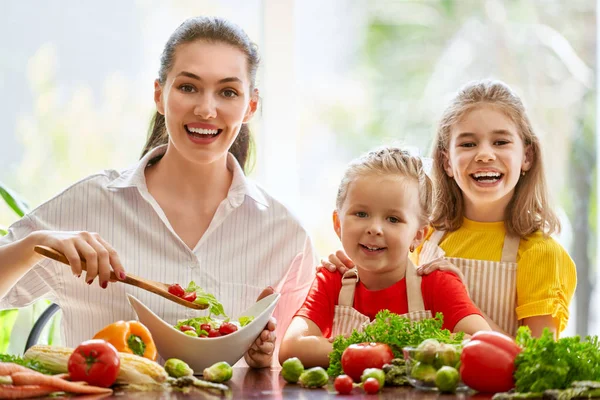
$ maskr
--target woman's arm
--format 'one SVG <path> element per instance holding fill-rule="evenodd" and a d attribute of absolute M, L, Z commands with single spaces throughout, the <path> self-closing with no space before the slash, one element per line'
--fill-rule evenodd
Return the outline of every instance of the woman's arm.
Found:
<path fill-rule="evenodd" d="M 43 257 L 33 251 L 34 245 L 38 243 L 38 233 L 35 232 L 15 242 L 0 246 L 0 298 L 4 297 L 16 282 L 37 262 Z"/>
<path fill-rule="evenodd" d="M 544 328 L 548 328 L 553 334 L 556 340 L 557 338 L 557 327 L 553 317 L 550 315 L 541 315 L 522 319 L 523 325 L 527 326 L 531 329 L 532 336 L 537 337 L 541 336 Z"/>
<path fill-rule="evenodd" d="M 327 368 L 329 364 L 329 354 L 333 349 L 332 344 L 327 338 L 323 337 L 321 330 L 314 322 L 309 319 L 298 316 L 294 317 L 285 334 L 279 352 L 279 360 L 281 365 L 288 358 L 295 357 L 299 358 L 303 364 L 305 368 L 319 366 Z"/>

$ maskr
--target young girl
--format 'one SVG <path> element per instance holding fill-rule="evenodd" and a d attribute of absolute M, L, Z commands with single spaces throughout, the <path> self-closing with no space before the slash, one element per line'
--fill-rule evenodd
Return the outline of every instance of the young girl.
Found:
<path fill-rule="evenodd" d="M 229 315 L 236 316 L 252 304 L 263 288 L 272 286 L 282 294 L 276 314 L 284 328 L 305 297 L 313 277 L 314 255 L 308 234 L 287 209 L 244 175 L 249 139 L 248 123 L 257 108 L 258 96 L 255 81 L 259 58 L 256 47 L 239 27 L 223 19 L 199 17 L 187 20 L 175 30 L 164 48 L 154 94 L 157 111 L 142 158 L 136 166 L 124 171 L 110 170 L 85 178 L 34 210 L 11 227 L 8 235 L 0 239 L 0 308 L 22 307 L 43 296 L 59 304 L 63 313 L 62 323 L 64 343 L 73 347 L 90 338 L 104 326 L 115 321 L 135 318 L 125 293 L 132 293 L 168 322 L 198 316 L 196 312 L 145 291 L 120 283 L 108 285 L 111 269 L 123 280 L 127 271 L 157 281 L 186 285 L 193 280 L 221 301 Z M 274 351 L 275 325 L 272 320 L 245 356 L 251 367 L 269 366 Z M 69 260 L 71 268 L 33 253 L 33 245 L 46 245 L 61 251 Z M 82 274 L 80 256 L 86 260 L 88 271 Z"/>
<path fill-rule="evenodd" d="M 333 219 L 334 228 L 346 252 L 355 262 L 356 267 L 342 274 L 324 269 L 319 270 L 304 304 L 296 314 L 284 337 L 279 354 L 280 362 L 292 356 L 299 357 L 305 366 L 328 366 L 328 355 L 333 349 L 329 339 L 341 334 L 350 334 L 354 328 L 359 329 L 374 318 L 378 311 L 386 309 L 414 320 L 428 318 L 440 311 L 444 316 L 444 328 L 471 334 L 479 330 L 490 330 L 489 326 L 470 300 L 459 277 L 447 272 L 437 271 L 421 278 L 408 256 L 421 242 L 425 236 L 432 205 L 432 187 L 430 179 L 425 175 L 421 161 L 404 151 L 394 148 L 385 148 L 367 154 L 351 163 L 347 169 L 339 188 Z"/>
<path fill-rule="evenodd" d="M 482 81 L 469 84 L 462 88 L 443 114 L 434 144 L 433 157 L 433 177 L 436 190 L 436 205 L 433 210 L 432 223 L 434 228 L 421 248 L 417 249 L 419 273 L 425 274 L 437 269 L 453 269 L 453 265 L 458 267 L 473 300 L 480 307 L 493 329 L 514 336 L 519 325 L 528 325 L 534 335 L 539 335 L 545 327 L 558 334 L 565 328 L 569 315 L 569 307 L 576 285 L 575 265 L 565 250 L 549 235 L 559 230 L 559 221 L 549 206 L 539 141 L 526 114 L 524 106 L 516 94 L 501 81 Z M 337 264 L 342 264 L 340 258 L 352 265 L 343 255 L 331 259 Z"/>

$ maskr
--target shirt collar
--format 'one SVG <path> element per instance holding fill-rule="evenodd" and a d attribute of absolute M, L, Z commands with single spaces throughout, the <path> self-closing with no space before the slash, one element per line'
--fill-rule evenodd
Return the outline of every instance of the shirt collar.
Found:
<path fill-rule="evenodd" d="M 227 164 L 227 168 L 233 172 L 233 178 L 227 197 L 233 206 L 237 207 L 243 203 L 245 196 L 248 196 L 258 203 L 265 207 L 269 207 L 269 203 L 262 191 L 257 185 L 246 177 L 241 167 L 235 157 L 230 153 L 228 153 Z M 106 187 L 117 189 L 135 187 L 142 191 L 147 192 L 147 188 L 144 171 L 150 161 L 155 158 L 162 155 L 166 152 L 167 144 L 156 147 L 143 156 L 138 163 L 122 172 L 119 177 L 110 182 Z"/>

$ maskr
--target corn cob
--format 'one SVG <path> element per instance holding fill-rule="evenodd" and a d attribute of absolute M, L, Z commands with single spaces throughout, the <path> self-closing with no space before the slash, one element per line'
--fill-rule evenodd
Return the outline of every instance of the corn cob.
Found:
<path fill-rule="evenodd" d="M 163 368 L 157 363 L 148 359 L 132 354 L 119 352 L 119 356 L 121 364 L 116 384 L 147 385 L 152 385 L 161 384 L 166 381 L 168 375 Z M 55 373 L 64 373 L 68 372 L 68 361 L 74 349 L 66 347 L 42 345 L 36 345 L 28 349 L 22 357 L 26 360 L 37 360 L 42 366 Z"/>

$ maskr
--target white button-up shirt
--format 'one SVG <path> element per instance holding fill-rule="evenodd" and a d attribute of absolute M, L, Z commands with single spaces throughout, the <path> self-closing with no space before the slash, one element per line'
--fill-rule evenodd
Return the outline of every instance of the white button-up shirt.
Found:
<path fill-rule="evenodd" d="M 304 299 L 313 280 L 316 257 L 311 241 L 306 231 L 288 209 L 247 178 L 233 156 L 229 154 L 227 165 L 233 172 L 233 180 L 227 196 L 220 204 L 207 230 L 193 250 L 187 247 L 173 229 L 161 208 L 148 191 L 144 171 L 149 161 L 166 150 L 165 145 L 148 153 L 137 165 L 124 171 L 106 170 L 77 182 L 12 225 L 7 236 L 0 238 L 0 245 L 15 241 L 37 230 L 82 231 L 97 232 L 116 249 L 126 271 L 144 278 L 166 283 L 178 283 L 185 287 L 192 280 L 219 300 L 230 317 L 235 317 L 252 305 L 261 291 L 270 285 L 283 294 L 274 315 L 278 320 L 277 336 L 282 339 L 283 331 Z M 100 289 L 97 280 L 91 285 L 84 283 L 85 273 L 78 280 L 72 274 L 69 266 L 45 258 L 24 275 L 0 302 L 0 308 L 23 307 L 43 297 L 60 305 L 62 312 L 62 338 L 65 345 L 73 347 L 88 339 L 106 325 L 119 320 L 135 320 L 135 314 L 127 300 L 126 293 L 131 293 L 170 324 L 180 319 L 208 314 L 186 308 L 149 292 L 121 283 L 109 284 L 107 289 Z"/>

